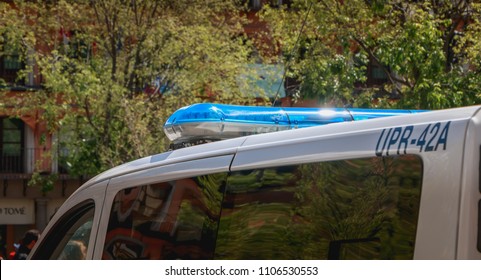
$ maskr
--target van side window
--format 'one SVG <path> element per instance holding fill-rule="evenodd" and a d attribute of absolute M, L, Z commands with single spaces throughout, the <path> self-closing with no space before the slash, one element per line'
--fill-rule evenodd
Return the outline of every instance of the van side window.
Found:
<path fill-rule="evenodd" d="M 90 231 L 91 233 L 93 219 L 93 215 L 87 216 L 79 223 L 79 226 L 74 232 L 72 228 L 72 234 L 63 248 L 58 258 L 56 259 L 65 260 L 85 260 L 87 252 L 87 247 L 89 243 Z"/>
<path fill-rule="evenodd" d="M 86 259 L 92 227 L 92 225 L 94 214 L 94 201 L 88 201 L 73 208 L 62 217 L 58 221 L 50 231 L 39 246 L 32 259 L 52 259 L 75 260 L 81 260 Z"/>
<path fill-rule="evenodd" d="M 419 208 L 423 168 L 421 159 L 413 154 L 393 157 L 380 157 L 313 163 L 274 168 L 247 170 L 232 173 L 228 178 L 218 236 L 215 258 L 220 259 L 413 259 L 414 246 Z"/>
<path fill-rule="evenodd" d="M 227 174 L 215 174 L 128 188 L 122 190 L 115 196 L 110 215 L 102 259 L 211 259 L 213 255 L 224 187 Z"/>

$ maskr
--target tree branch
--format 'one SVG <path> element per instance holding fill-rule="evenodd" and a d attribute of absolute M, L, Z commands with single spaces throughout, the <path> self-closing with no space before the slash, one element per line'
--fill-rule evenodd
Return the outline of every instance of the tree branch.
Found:
<path fill-rule="evenodd" d="M 408 82 L 409 81 L 399 79 L 392 75 L 391 71 L 387 69 L 374 54 L 370 48 L 359 38 L 357 36 L 353 36 L 353 38 L 361 47 L 364 50 L 368 53 L 369 57 L 373 59 L 386 74 L 392 85 L 394 85 L 399 92 L 403 91 L 398 87 L 397 83 L 400 83 L 409 87 L 409 88 L 413 88 L 415 86 Z"/>

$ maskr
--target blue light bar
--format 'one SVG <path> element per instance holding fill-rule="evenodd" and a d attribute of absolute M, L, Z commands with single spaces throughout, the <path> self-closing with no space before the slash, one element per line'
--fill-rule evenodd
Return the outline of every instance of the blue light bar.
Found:
<path fill-rule="evenodd" d="M 286 108 L 276 107 L 248 106 L 201 103 L 181 108 L 172 114 L 164 125 L 164 132 L 173 143 L 178 143 L 201 139 L 208 140 L 219 140 L 255 134 L 300 128 L 343 122 L 354 121 L 422 112 L 423 111 L 403 110 L 363 109 L 325 108 L 304 108 L 290 107 Z"/>
<path fill-rule="evenodd" d="M 348 109 L 348 110 L 352 117 L 353 122 L 354 121 L 372 119 L 376 118 L 394 116 L 408 114 L 418 113 L 423 112 L 427 112 L 424 110 L 410 110 L 388 109 L 368 109 L 352 108 Z"/>

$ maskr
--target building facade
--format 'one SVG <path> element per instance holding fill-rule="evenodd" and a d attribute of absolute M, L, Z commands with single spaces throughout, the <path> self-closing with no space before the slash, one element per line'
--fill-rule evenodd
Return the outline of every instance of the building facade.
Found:
<path fill-rule="evenodd" d="M 18 74 L 25 66 L 16 55 L 0 56 L 0 95 L 2 99 L 0 110 L 0 255 L 4 257 L 14 250 L 14 244 L 19 242 L 26 230 L 34 228 L 42 231 L 52 216 L 65 199 L 77 189 L 84 179 L 69 175 L 67 170 L 61 163 L 61 152 L 54 143 L 57 136 L 48 132 L 46 125 L 40 121 L 41 111 L 18 115 L 15 107 L 21 106 L 21 99 L 34 94 L 41 86 L 41 77 L 32 73 L 25 79 L 18 79 Z M 5 97 L 18 102 L 5 102 Z M 52 184 L 47 192 L 45 184 Z"/>

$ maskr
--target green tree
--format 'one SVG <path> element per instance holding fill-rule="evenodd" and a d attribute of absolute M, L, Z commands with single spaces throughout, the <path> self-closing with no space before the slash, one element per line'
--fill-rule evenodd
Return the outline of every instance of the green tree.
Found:
<path fill-rule="evenodd" d="M 338 105 L 373 106 L 431 109 L 470 105 L 480 102 L 480 63 L 479 49 L 480 27 L 480 4 L 473 1 L 437 1 L 433 0 L 415 1 L 385 0 L 365 1 L 319 0 L 313 1 L 293 0 L 289 9 L 264 9 L 263 18 L 271 25 L 273 34 L 283 48 L 283 61 L 288 67 L 287 75 L 300 82 L 295 92 L 302 98 L 315 98 Z M 389 81 L 380 88 L 371 88 L 355 89 L 355 85 L 365 83 L 366 67 L 368 61 L 378 64 Z"/>
<path fill-rule="evenodd" d="M 168 145 L 161 128 L 167 117 L 175 110 L 183 106 L 208 99 L 212 101 L 235 103 L 248 103 L 250 95 L 240 91 L 238 77 L 245 74 L 251 51 L 251 45 L 243 34 L 242 24 L 245 20 L 239 10 L 244 7 L 235 1 L 181 0 L 176 1 L 164 0 L 126 1 L 121 0 L 79 1 L 58 0 L 54 1 L 15 1 L 15 10 L 5 3 L 0 6 L 0 31 L 4 39 L 0 44 L 0 55 L 14 49 L 21 50 L 23 60 L 27 62 L 26 75 L 37 66 L 43 82 L 43 88 L 23 99 L 18 114 L 28 113 L 38 109 L 51 130 L 59 133 L 58 140 L 70 150 L 70 157 L 65 160 L 74 174 L 94 174 L 99 171 L 139 157 L 164 151 Z"/>

